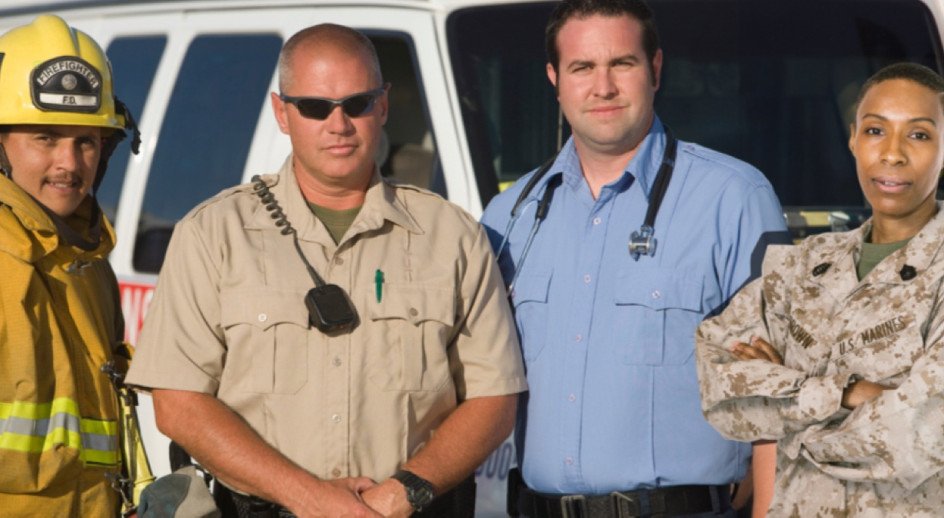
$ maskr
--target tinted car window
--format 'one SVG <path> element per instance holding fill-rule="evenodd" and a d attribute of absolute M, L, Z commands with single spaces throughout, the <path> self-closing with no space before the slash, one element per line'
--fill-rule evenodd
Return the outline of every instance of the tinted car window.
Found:
<path fill-rule="evenodd" d="M 379 162 L 382 175 L 407 183 L 433 190 L 446 197 L 445 186 L 428 117 L 426 102 L 417 69 L 412 41 L 407 34 L 400 33 L 368 34 L 376 49 L 385 81 L 390 83 L 388 119 L 384 127 L 385 139 L 379 152 Z"/>
<path fill-rule="evenodd" d="M 120 37 L 112 41 L 107 50 L 107 55 L 111 63 L 116 97 L 126 104 L 135 120 L 140 123 L 145 102 L 153 81 L 155 73 L 166 44 L 166 37 L 161 35 L 137 37 Z M 117 207 L 130 155 L 131 136 L 129 132 L 116 149 L 111 157 L 106 175 L 96 195 L 103 210 L 112 222 L 117 215 Z"/>
<path fill-rule="evenodd" d="M 913 61 L 941 71 L 941 46 L 931 14 L 918 0 L 688 0 L 652 1 L 665 55 L 661 86 L 656 99 L 656 113 L 683 139 L 693 141 L 747 161 L 766 173 L 786 209 L 800 219 L 790 220 L 797 236 L 802 235 L 807 209 L 843 209 L 837 220 L 861 221 L 865 207 L 847 145 L 852 106 L 859 86 L 867 77 L 885 65 L 899 61 Z M 460 94 L 462 113 L 483 203 L 497 192 L 501 183 L 510 181 L 546 161 L 569 131 L 565 123 L 558 124 L 557 102 L 544 70 L 543 30 L 553 3 L 524 6 L 492 6 L 459 10 L 446 21 L 451 57 Z"/>
<path fill-rule="evenodd" d="M 159 136 L 147 183 L 133 260 L 136 271 L 158 272 L 174 224 L 194 206 L 225 188 L 240 182 L 256 123 L 267 100 L 267 90 L 274 73 L 282 41 L 278 35 L 254 35 L 209 35 L 195 38 L 187 52 L 174 88 Z"/>

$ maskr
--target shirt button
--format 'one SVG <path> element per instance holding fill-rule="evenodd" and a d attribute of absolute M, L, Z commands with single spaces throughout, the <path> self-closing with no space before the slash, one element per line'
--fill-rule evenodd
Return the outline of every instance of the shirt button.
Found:
<path fill-rule="evenodd" d="M 574 463 L 574 459 L 573 458 L 568 456 L 564 460 L 565 464 L 570 465 L 571 465 Z"/>
<path fill-rule="evenodd" d="M 332 361 L 332 364 L 337 367 L 338 365 L 339 367 L 342 363 L 340 358 L 339 357 L 335 357 Z"/>
<path fill-rule="evenodd" d="M 418 311 L 414 308 L 410 307 L 409 312 L 410 316 L 415 317 L 418 315 Z"/>
<path fill-rule="evenodd" d="M 334 263 L 338 265 L 343 265 L 344 263 L 344 259 L 341 257 L 337 257 L 334 259 Z"/>
<path fill-rule="evenodd" d="M 334 468 L 331 473 L 333 477 L 338 478 L 341 476 L 341 470 L 337 468 Z"/>
<path fill-rule="evenodd" d="M 574 394 L 570 394 L 568 397 L 568 401 L 571 402 L 572 402 L 576 401 L 576 397 Z"/>
<path fill-rule="evenodd" d="M 578 343 L 582 341 L 582 336 L 581 334 L 577 334 L 574 339 L 575 339 L 575 342 L 579 342 Z"/>
<path fill-rule="evenodd" d="M 588 273 L 583 276 L 583 280 L 585 284 L 589 284 L 591 281 L 591 277 Z"/>
<path fill-rule="evenodd" d="M 658 299 L 662 297 L 662 295 L 660 291 L 658 290 L 656 290 L 651 293 L 651 297 L 654 299 Z"/>
<path fill-rule="evenodd" d="M 341 416 L 338 414 L 334 414 L 331 416 L 331 420 L 335 423 L 340 423 L 341 421 Z"/>
<path fill-rule="evenodd" d="M 603 220 L 599 217 L 595 217 L 592 222 L 593 222 L 593 225 L 599 225 L 602 221 Z"/>
<path fill-rule="evenodd" d="M 266 322 L 267 320 L 267 315 L 264 313 L 260 313 L 257 318 L 259 322 Z"/>

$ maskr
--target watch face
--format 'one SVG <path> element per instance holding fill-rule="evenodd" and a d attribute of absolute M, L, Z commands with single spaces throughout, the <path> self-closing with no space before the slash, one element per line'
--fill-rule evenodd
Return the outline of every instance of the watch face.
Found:
<path fill-rule="evenodd" d="M 429 482 L 410 472 L 406 471 L 401 471 L 392 477 L 404 484 L 408 501 L 416 511 L 420 511 L 431 503 L 434 497 L 432 486 Z"/>
<path fill-rule="evenodd" d="M 417 488 L 414 492 L 414 501 L 410 502 L 418 509 L 424 508 L 431 503 L 434 497 L 432 490 L 428 487 L 424 486 L 424 487 Z"/>

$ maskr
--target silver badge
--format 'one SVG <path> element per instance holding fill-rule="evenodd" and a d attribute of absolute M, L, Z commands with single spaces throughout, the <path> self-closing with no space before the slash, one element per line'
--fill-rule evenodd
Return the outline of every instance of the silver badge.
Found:
<path fill-rule="evenodd" d="M 62 77 L 61 84 L 64 89 L 69 91 L 74 90 L 77 85 L 77 80 L 75 76 L 71 74 L 68 74 Z"/>

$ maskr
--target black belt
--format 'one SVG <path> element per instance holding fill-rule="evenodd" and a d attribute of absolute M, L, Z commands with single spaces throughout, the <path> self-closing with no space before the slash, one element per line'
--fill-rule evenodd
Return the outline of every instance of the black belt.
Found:
<path fill-rule="evenodd" d="M 221 484 L 217 484 L 214 494 L 218 506 L 224 518 L 295 518 L 295 515 L 283 507 L 254 496 L 247 496 L 230 490 Z M 413 513 L 413 517 L 436 518 L 471 518 L 474 514 L 475 493 L 476 489 L 474 477 L 469 477 L 453 489 L 435 498 L 433 502 L 420 513 Z"/>
<path fill-rule="evenodd" d="M 518 509 L 522 515 L 532 518 L 610 518 L 663 517 L 680 516 L 710 512 L 719 513 L 730 508 L 730 495 L 728 486 L 687 485 L 630 491 L 619 491 L 603 495 L 552 495 L 533 492 L 525 486 L 520 487 L 518 494 Z"/>
<path fill-rule="evenodd" d="M 214 496 L 223 518 L 295 518 L 295 515 L 285 508 L 276 504 L 251 495 L 244 495 L 231 490 L 218 482 L 214 490 Z"/>

